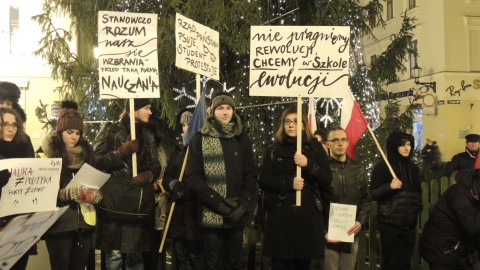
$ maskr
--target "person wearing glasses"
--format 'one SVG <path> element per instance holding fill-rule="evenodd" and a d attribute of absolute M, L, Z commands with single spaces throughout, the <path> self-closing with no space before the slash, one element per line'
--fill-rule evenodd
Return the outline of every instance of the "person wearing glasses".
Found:
<path fill-rule="evenodd" d="M 49 255 L 51 268 L 53 270 L 67 269 L 72 270 L 84 270 L 92 247 L 93 235 L 95 228 L 95 221 L 91 218 L 92 210 L 95 214 L 93 205 L 99 204 L 103 197 L 100 191 L 86 190 L 82 187 L 67 187 L 73 177 L 85 163 L 95 167 L 92 148 L 88 141 L 83 137 L 83 115 L 79 112 L 77 103 L 70 101 L 63 101 L 59 115 L 56 129 L 47 135 L 42 142 L 42 148 L 47 158 L 62 158 L 62 167 L 60 175 L 60 187 L 57 199 L 57 207 L 69 206 L 66 211 L 49 229 L 43 237 L 45 241 Z"/>
<path fill-rule="evenodd" d="M 420 173 L 420 169 L 411 159 L 413 155 L 414 143 L 414 137 L 410 134 L 398 131 L 390 134 L 387 139 L 387 159 L 396 176 L 396 179 L 391 173 L 387 164 L 384 160 L 375 165 L 371 175 L 370 192 L 372 199 L 378 202 L 377 218 L 381 241 L 381 270 L 409 270 L 411 266 L 411 261 L 416 241 L 416 227 L 418 219 L 418 215 L 423 208 L 422 201 Z"/>
<path fill-rule="evenodd" d="M 349 157 L 346 153 L 349 143 L 345 130 L 338 126 L 330 129 L 327 136 L 327 145 L 330 151 L 330 166 L 333 176 L 332 187 L 335 195 L 332 202 L 342 204 L 357 205 L 357 210 L 354 226 L 348 229 L 347 233 L 355 235 L 354 242 L 350 243 L 327 240 L 325 255 L 325 270 L 354 270 L 355 268 L 358 249 L 358 235 L 365 225 L 369 217 L 371 198 L 368 192 L 368 178 L 362 166 L 357 162 Z"/>
<path fill-rule="evenodd" d="M 312 259 L 322 267 L 325 254 L 325 239 L 326 229 L 324 225 L 324 207 L 328 207 L 330 196 L 323 196 L 329 191 L 332 180 L 332 176 L 326 153 L 318 141 L 312 139 L 312 134 L 307 123 L 307 116 L 302 111 L 302 122 L 297 121 L 297 108 L 291 107 L 283 112 L 279 129 L 275 134 L 275 140 L 272 146 L 268 148 L 264 156 L 260 170 L 259 185 L 265 194 L 266 219 L 265 224 L 265 235 L 263 245 L 263 254 L 271 259 L 272 269 L 309 269 Z M 297 152 L 297 129 L 302 129 L 302 139 L 301 152 Z M 296 191 L 301 191 L 301 206 L 296 206 Z M 297 165 L 301 167 L 301 178 L 296 175 Z"/>
<path fill-rule="evenodd" d="M 34 158 L 33 147 L 24 130 L 24 124 L 21 117 L 18 112 L 10 108 L 0 108 L 0 159 L 21 158 Z M 16 270 L 25 270 L 28 263 L 29 255 L 37 254 L 36 249 L 36 245 L 32 245 L 34 246 L 28 251 L 13 265 L 11 269 Z M 1 198 L 1 188 L 6 185 L 10 177 L 8 170 L 5 170 L 0 173 L 2 177 L 0 180 L 0 200 Z M 0 231 L 3 229 L 14 216 L 9 216 L 0 218 Z"/>

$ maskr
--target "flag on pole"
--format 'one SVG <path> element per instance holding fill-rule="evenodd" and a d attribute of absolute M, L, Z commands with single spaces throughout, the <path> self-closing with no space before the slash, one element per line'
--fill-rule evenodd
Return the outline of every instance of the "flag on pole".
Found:
<path fill-rule="evenodd" d="M 314 102 L 312 97 L 310 97 L 309 100 L 309 105 L 308 120 L 308 124 L 312 133 L 314 133 L 317 129 L 316 116 L 316 108 L 314 108 Z"/>
<path fill-rule="evenodd" d="M 347 150 L 347 155 L 354 159 L 355 157 L 355 150 L 357 142 L 367 129 L 368 123 L 357 101 L 350 92 L 350 98 L 344 98 L 342 105 L 341 126 L 345 129 L 347 136 L 349 140 L 349 146 Z"/>
<path fill-rule="evenodd" d="M 195 133 L 200 130 L 204 126 L 206 117 L 207 115 L 204 90 L 201 94 L 201 95 L 193 114 L 192 119 L 189 125 L 185 139 L 186 144 L 188 145 L 190 140 Z"/>

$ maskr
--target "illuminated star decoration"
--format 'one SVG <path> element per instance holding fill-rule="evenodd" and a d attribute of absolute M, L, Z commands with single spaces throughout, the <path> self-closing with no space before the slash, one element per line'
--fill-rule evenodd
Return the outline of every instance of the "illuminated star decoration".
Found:
<path fill-rule="evenodd" d="M 181 89 L 175 88 L 172 90 L 180 94 L 173 99 L 176 101 L 184 97 L 185 97 L 193 101 L 193 105 L 189 105 L 185 107 L 189 108 L 193 108 L 196 107 L 197 102 L 195 97 L 187 94 L 187 92 L 185 86 L 181 86 L 183 87 Z M 201 82 L 203 91 L 205 91 L 206 87 L 208 81 L 212 80 L 212 79 L 208 77 L 202 76 L 200 80 Z M 217 81 L 214 81 L 219 84 L 223 86 L 223 87 L 222 91 L 228 93 L 236 89 L 233 87 L 227 88 L 227 87 L 226 83 L 221 83 Z M 205 97 L 211 99 L 212 96 L 214 91 L 214 88 L 212 87 L 209 92 L 209 93 L 205 92 Z"/>
<path fill-rule="evenodd" d="M 329 123 L 333 122 L 333 120 L 329 113 L 329 111 L 334 109 L 336 105 L 337 108 L 340 107 L 341 103 L 338 99 L 334 98 L 324 98 L 324 99 L 320 106 L 321 108 L 325 108 L 326 113 L 325 114 L 320 120 L 324 124 L 325 128 L 328 124 Z M 337 114 L 339 115 L 340 114 L 340 110 L 337 110 Z"/>
<path fill-rule="evenodd" d="M 194 104 L 192 105 L 188 105 L 187 108 L 191 108 L 195 107 L 196 100 L 195 97 L 188 95 L 186 92 L 185 86 L 182 86 L 182 89 L 173 88 L 173 92 L 174 91 L 180 94 L 173 99 L 176 101 L 180 99 L 180 98 L 185 97 L 193 101 Z"/>

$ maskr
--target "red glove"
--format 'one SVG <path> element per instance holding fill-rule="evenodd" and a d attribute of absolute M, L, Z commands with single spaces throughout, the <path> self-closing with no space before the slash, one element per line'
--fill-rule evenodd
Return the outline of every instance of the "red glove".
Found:
<path fill-rule="evenodd" d="M 146 170 L 148 171 L 145 171 L 132 178 L 132 181 L 134 185 L 138 186 L 142 186 L 152 181 L 153 179 L 153 175 L 151 171 L 150 170 Z"/>
<path fill-rule="evenodd" d="M 118 151 L 122 158 L 126 158 L 132 155 L 133 153 L 138 152 L 139 148 L 139 144 L 137 140 L 130 140 L 130 138 L 127 138 L 127 140 L 122 146 L 118 148 Z"/>

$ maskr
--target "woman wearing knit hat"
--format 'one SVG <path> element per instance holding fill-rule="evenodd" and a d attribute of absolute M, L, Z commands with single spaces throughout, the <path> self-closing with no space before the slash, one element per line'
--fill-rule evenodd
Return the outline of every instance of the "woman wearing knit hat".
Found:
<path fill-rule="evenodd" d="M 153 221 L 154 203 L 153 180 L 158 179 L 161 169 L 153 131 L 148 128 L 148 120 L 152 114 L 150 99 L 134 99 L 134 112 L 136 136 L 136 140 L 131 140 L 130 121 L 129 113 L 131 104 L 127 101 L 124 113 L 119 121 L 103 125 L 94 141 L 94 155 L 98 168 L 110 174 L 110 177 L 101 189 L 105 197 L 99 208 L 99 223 L 96 229 L 95 248 L 105 252 L 106 265 L 108 269 L 122 269 L 122 257 L 125 257 L 125 269 L 143 269 L 144 262 L 142 253 L 152 251 L 152 242 L 155 231 Z M 136 153 L 138 174 L 133 177 L 132 162 L 132 153 Z"/>
<path fill-rule="evenodd" d="M 176 138 L 178 143 L 169 158 L 162 183 L 163 188 L 170 194 L 169 202 L 176 202 L 175 210 L 173 214 L 168 232 L 168 236 L 172 241 L 173 253 L 172 255 L 177 265 L 173 265 L 173 269 L 204 269 L 203 246 L 201 234 L 199 228 L 195 222 L 194 214 L 198 209 L 195 198 L 190 194 L 185 194 L 185 177 L 181 183 L 179 179 L 187 150 L 185 139 L 193 114 L 190 109 L 183 109 L 177 115 L 177 120 L 181 127 L 181 135 Z"/>
<path fill-rule="evenodd" d="M 83 136 L 83 116 L 78 110 L 78 105 L 71 101 L 64 101 L 60 111 L 56 130 L 46 136 L 42 143 L 42 148 L 46 156 L 50 158 L 62 158 L 62 168 L 60 178 L 60 189 L 57 201 L 57 206 L 70 206 L 66 211 L 48 230 L 44 237 L 49 254 L 51 267 L 52 270 L 60 269 L 79 270 L 85 269 L 90 251 L 92 247 L 93 234 L 95 229 L 95 212 L 91 204 L 98 204 L 103 197 L 100 191 L 86 190 L 81 187 L 67 187 L 73 177 L 85 163 L 94 166 L 93 149 Z"/>
<path fill-rule="evenodd" d="M 14 110 L 7 108 L 1 108 L 0 113 L 0 159 L 19 158 L 34 158 L 33 148 L 24 130 L 24 124 L 19 114 Z M 37 249 L 35 245 L 13 265 L 11 269 L 16 270 L 22 270 L 26 269 L 29 257 L 29 255 L 37 254 Z M 9 216 L 0 218 L 0 229 L 8 223 L 14 216 Z M 9 176 L 0 183 L 0 197 L 1 195 L 1 187 L 8 182 Z"/>
<path fill-rule="evenodd" d="M 235 113 L 235 103 L 232 96 L 224 91 L 212 96 L 212 114 L 208 116 L 204 127 L 191 138 L 185 176 L 187 187 L 187 192 L 193 191 L 200 202 L 200 219 L 204 244 L 206 269 L 239 269 L 239 256 L 242 249 L 243 227 L 247 225 L 248 219 L 248 214 L 256 186 L 256 172 L 251 141 L 246 134 L 242 132 L 241 118 Z"/>

